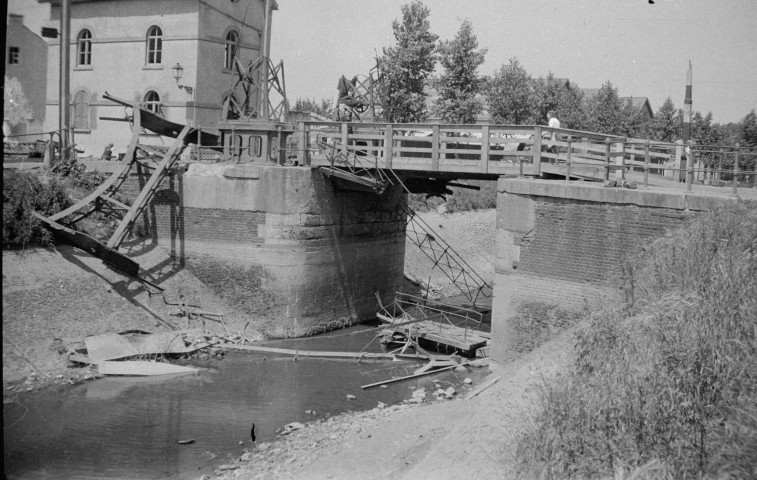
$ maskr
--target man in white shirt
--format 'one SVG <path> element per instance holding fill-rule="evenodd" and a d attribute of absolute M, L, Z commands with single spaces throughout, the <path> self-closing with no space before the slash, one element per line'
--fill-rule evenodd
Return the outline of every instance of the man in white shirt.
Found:
<path fill-rule="evenodd" d="M 548 127 L 553 128 L 560 128 L 560 121 L 556 117 L 555 111 L 551 110 L 547 112 L 548 123 Z M 557 132 L 552 132 L 551 139 L 553 142 L 561 139 Z M 553 153 L 557 153 L 557 146 L 551 144 L 548 150 Z"/>

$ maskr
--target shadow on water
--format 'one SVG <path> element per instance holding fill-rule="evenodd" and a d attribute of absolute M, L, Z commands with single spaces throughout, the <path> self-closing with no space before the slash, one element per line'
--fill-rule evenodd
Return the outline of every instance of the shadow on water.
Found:
<path fill-rule="evenodd" d="M 247 354 L 227 354 L 225 359 L 191 363 L 201 368 L 198 374 L 147 378 L 127 377 L 109 377 L 63 390 L 19 397 L 18 402 L 4 405 L 4 469 L 9 478 L 197 478 L 220 464 L 232 461 L 251 445 L 249 434 L 251 423 L 255 422 L 258 442 L 275 439 L 276 430 L 293 421 L 305 422 L 346 412 L 372 409 L 379 401 L 389 404 L 399 403 L 411 396 L 410 386 L 431 388 L 435 383 L 460 389 L 466 375 L 476 379 L 486 374 L 480 369 L 462 373 L 446 372 L 364 391 L 359 386 L 413 373 L 420 364 L 413 362 L 362 362 L 283 357 L 269 357 Z M 375 335 L 376 329 L 356 327 L 325 338 L 290 341 L 286 347 L 317 350 L 362 349 Z M 373 341 L 368 351 L 381 351 L 378 342 Z M 194 440 L 192 444 L 180 445 L 178 440 Z M 354 400 L 347 399 L 347 394 L 356 395 Z"/>

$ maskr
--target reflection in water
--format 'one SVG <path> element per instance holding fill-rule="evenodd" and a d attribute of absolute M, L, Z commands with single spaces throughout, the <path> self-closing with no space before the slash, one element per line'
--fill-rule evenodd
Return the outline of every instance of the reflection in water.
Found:
<path fill-rule="evenodd" d="M 250 426 L 254 420 L 258 442 L 274 439 L 276 430 L 291 421 L 304 422 L 350 410 L 365 410 L 375 407 L 378 402 L 397 403 L 410 396 L 409 385 L 424 386 L 437 382 L 458 384 L 467 374 L 446 373 L 395 384 L 385 389 L 360 390 L 362 385 L 412 373 L 419 364 L 410 362 L 366 362 L 284 358 L 242 354 L 228 354 L 224 360 L 203 363 L 198 374 L 151 378 L 111 377 L 61 391 L 19 397 L 18 403 L 4 405 L 4 469 L 9 478 L 196 478 L 221 463 L 229 462 L 251 446 L 249 438 Z M 322 345 L 303 341 L 297 348 L 320 349 Z M 363 346 L 372 338 L 368 336 L 353 341 Z M 178 440 L 195 439 L 193 444 L 179 445 Z M 305 410 L 315 410 L 316 416 L 304 414 Z M 356 395 L 356 400 L 348 400 L 346 394 Z"/>

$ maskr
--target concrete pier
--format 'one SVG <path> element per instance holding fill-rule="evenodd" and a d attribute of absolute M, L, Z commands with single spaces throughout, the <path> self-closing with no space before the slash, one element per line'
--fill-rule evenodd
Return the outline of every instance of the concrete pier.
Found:
<path fill-rule="evenodd" d="M 191 163 L 184 172 L 165 178 L 148 212 L 136 228 L 160 245 L 170 248 L 174 256 L 191 267 L 201 266 L 210 270 L 242 272 L 242 280 L 255 297 L 273 305 L 266 317 L 263 327 L 270 335 L 295 336 L 373 318 L 377 307 L 375 291 L 387 302 L 391 300 L 402 279 L 405 247 L 405 224 L 401 208 L 406 202 L 406 195 L 398 188 L 389 188 L 383 195 L 337 190 L 317 169 L 248 164 L 211 164 Z M 135 193 L 139 187 L 138 179 L 133 178 L 129 186 Z"/>

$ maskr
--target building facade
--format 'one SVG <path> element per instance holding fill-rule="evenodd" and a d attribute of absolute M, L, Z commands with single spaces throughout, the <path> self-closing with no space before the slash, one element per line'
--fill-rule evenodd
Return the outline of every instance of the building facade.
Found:
<path fill-rule="evenodd" d="M 7 18 L 5 68 L 5 76 L 10 79 L 16 78 L 23 89 L 24 95 L 33 115 L 28 121 L 8 128 L 8 133 L 12 135 L 23 135 L 42 132 L 46 115 L 46 107 L 45 102 L 47 75 L 47 58 L 48 46 L 44 40 L 24 25 L 23 16 L 10 13 Z M 30 142 L 38 137 L 19 137 L 17 141 Z"/>
<path fill-rule="evenodd" d="M 103 120 L 102 117 L 124 118 L 124 108 L 102 98 L 104 93 L 129 101 L 136 102 L 174 122 L 213 129 L 220 119 L 224 97 L 231 92 L 238 78 L 234 69 L 235 56 L 244 65 L 260 56 L 263 43 L 266 0 L 72 0 L 70 10 L 70 99 L 70 124 L 74 129 L 76 147 L 87 155 L 99 156 L 107 144 L 114 143 L 114 152 L 123 152 L 130 139 L 130 129 L 122 122 Z M 47 75 L 46 128 L 52 130 L 58 128 L 60 39 L 52 39 L 49 44 Z M 51 18 L 48 26 L 60 29 L 61 6 L 59 0 L 39 0 L 51 3 Z M 142 142 L 160 144 L 167 140 L 145 132 Z M 183 72 L 178 82 L 175 73 L 179 64 Z M 277 9 L 276 2 L 269 2 L 272 10 Z"/>

